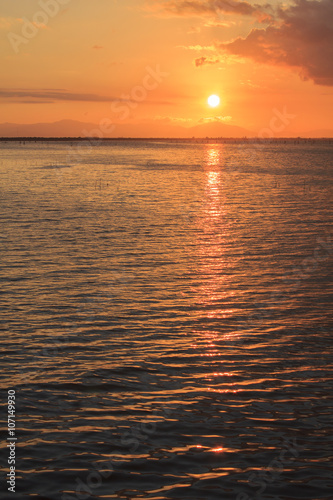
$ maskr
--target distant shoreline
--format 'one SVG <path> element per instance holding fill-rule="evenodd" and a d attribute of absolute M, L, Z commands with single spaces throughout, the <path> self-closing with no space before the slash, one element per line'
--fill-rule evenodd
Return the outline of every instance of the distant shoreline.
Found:
<path fill-rule="evenodd" d="M 181 138 L 167 138 L 139 137 L 133 138 L 129 137 L 107 138 L 85 137 L 0 137 L 0 142 L 77 142 L 88 141 L 92 143 L 125 141 L 152 142 L 176 142 L 199 143 L 210 142 L 229 143 L 233 142 L 238 143 L 267 143 L 296 142 L 326 142 L 330 143 L 333 141 L 333 137 L 311 138 L 297 137 L 273 138 L 245 137 L 241 138 L 229 137 Z"/>

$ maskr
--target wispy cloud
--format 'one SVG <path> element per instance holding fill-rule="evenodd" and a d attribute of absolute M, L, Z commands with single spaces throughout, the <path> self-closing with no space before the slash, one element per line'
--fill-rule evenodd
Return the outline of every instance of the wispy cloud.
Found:
<path fill-rule="evenodd" d="M 39 101 L 37 102 L 70 101 L 77 101 L 100 102 L 112 102 L 118 98 L 107 96 L 102 96 L 95 94 L 73 93 L 65 90 L 53 89 L 30 89 L 0 89 L 0 99 L 8 99 L 12 102 L 22 102 L 22 100 L 32 102 Z"/>
<path fill-rule="evenodd" d="M 255 83 L 249 79 L 245 80 L 241 80 L 239 81 L 240 85 L 245 86 L 251 88 L 257 89 L 262 88 L 262 86 Z"/>
<path fill-rule="evenodd" d="M 204 25 L 204 27 L 209 28 L 224 28 L 234 26 L 236 23 L 233 21 L 217 21 L 209 20 L 211 21 L 207 21 Z"/>
<path fill-rule="evenodd" d="M 12 28 L 12 27 L 23 23 L 22 19 L 18 18 L 10 17 L 0 17 L 0 30 L 8 30 Z"/>
<path fill-rule="evenodd" d="M 155 121 L 173 124 L 187 125 L 193 123 L 193 120 L 190 118 L 179 117 L 163 116 L 156 116 L 154 119 Z"/>
<path fill-rule="evenodd" d="M 267 16 L 267 9 L 270 9 L 270 5 L 262 6 L 258 4 L 253 5 L 246 1 L 232 0 L 210 0 L 206 1 L 200 0 L 189 0 L 185 1 L 169 0 L 157 0 L 146 2 L 146 9 L 153 14 L 160 16 L 169 17 L 181 16 L 190 17 L 215 16 L 219 14 L 235 14 L 247 16 L 256 15 L 259 13 L 265 12 Z"/>
<path fill-rule="evenodd" d="M 120 97 L 108 96 L 104 96 L 96 94 L 84 93 L 78 93 L 68 92 L 67 90 L 59 89 L 0 89 L 0 100 L 6 100 L 11 103 L 36 103 L 40 104 L 53 103 L 59 101 L 95 102 L 122 102 L 126 103 L 131 102 L 138 102 L 134 99 L 131 99 L 124 96 Z M 175 103 L 164 100 L 149 100 L 145 100 L 145 105 L 172 105 Z"/>
<path fill-rule="evenodd" d="M 26 20 L 21 18 L 7 17 L 0 17 L 0 30 L 3 30 L 8 31 L 11 29 L 24 24 Z M 31 24 L 37 28 L 42 29 L 49 29 L 47 25 L 46 24 L 34 21 L 31 21 Z"/>
<path fill-rule="evenodd" d="M 208 117 L 202 118 L 197 122 L 200 123 L 226 123 L 231 121 L 233 117 L 229 116 L 217 116 L 215 117 Z"/>
<path fill-rule="evenodd" d="M 191 50 L 200 52 L 201 51 L 212 51 L 216 52 L 217 49 L 215 45 L 208 45 L 210 46 L 205 45 L 201 45 L 197 44 L 198 45 L 186 45 L 178 46 L 178 48 L 182 48 L 187 50 Z"/>
<path fill-rule="evenodd" d="M 196 44 L 198 45 L 178 46 L 178 48 L 182 48 L 186 50 L 190 50 L 198 52 L 211 52 L 215 53 L 215 58 L 212 57 L 202 56 L 194 60 L 194 64 L 196 67 L 200 67 L 205 65 L 209 65 L 216 64 L 222 61 L 220 57 L 218 57 L 218 51 L 216 46 L 214 45 L 204 45 Z"/>

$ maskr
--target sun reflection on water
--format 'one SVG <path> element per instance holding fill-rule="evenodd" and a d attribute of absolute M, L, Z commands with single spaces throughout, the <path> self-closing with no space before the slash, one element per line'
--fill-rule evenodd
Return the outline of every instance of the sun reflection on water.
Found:
<path fill-rule="evenodd" d="M 221 178 L 221 168 L 223 157 L 223 145 L 208 145 L 206 156 L 206 161 L 204 169 L 204 178 L 205 186 L 202 210 L 202 215 L 198 222 L 198 239 L 197 241 L 200 266 L 198 273 L 201 277 L 199 286 L 196 290 L 196 299 L 203 309 L 202 313 L 209 319 L 229 317 L 233 312 L 231 308 L 221 307 L 223 300 L 227 295 L 227 287 L 228 279 L 226 271 L 228 266 L 228 262 L 225 256 L 228 243 L 228 224 L 226 221 L 226 210 Z"/>
<path fill-rule="evenodd" d="M 230 305 L 230 297 L 236 293 L 230 290 L 231 273 L 229 269 L 232 264 L 228 251 L 230 244 L 230 228 L 227 216 L 227 208 L 223 186 L 223 145 L 213 144 L 206 149 L 206 161 L 203 174 L 204 188 L 204 195 L 202 201 L 202 211 L 197 223 L 197 253 L 199 257 L 196 272 L 199 277 L 199 282 L 195 290 L 195 299 L 199 313 L 204 325 L 203 329 L 195 332 L 196 341 L 194 347 L 207 367 L 211 367 L 210 373 L 201 374 L 202 382 L 210 393 L 237 393 L 239 390 L 233 382 L 234 373 L 223 370 L 224 351 L 221 347 L 221 341 L 225 336 L 223 325 L 224 321 L 233 316 L 235 311 Z M 224 449 L 217 444 L 213 451 L 220 452 Z"/>

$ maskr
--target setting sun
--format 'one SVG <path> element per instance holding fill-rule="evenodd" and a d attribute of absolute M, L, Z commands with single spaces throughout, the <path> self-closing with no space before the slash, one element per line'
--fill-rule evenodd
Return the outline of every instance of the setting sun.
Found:
<path fill-rule="evenodd" d="M 208 99 L 208 102 L 209 106 L 213 107 L 217 107 L 220 103 L 220 99 L 219 96 L 215 95 L 211 95 Z"/>

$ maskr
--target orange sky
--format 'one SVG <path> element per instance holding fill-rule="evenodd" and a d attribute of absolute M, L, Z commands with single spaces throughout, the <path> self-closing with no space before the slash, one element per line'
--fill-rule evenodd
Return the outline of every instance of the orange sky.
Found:
<path fill-rule="evenodd" d="M 213 121 L 239 126 L 256 133 L 270 128 L 277 109 L 294 117 L 281 127 L 276 124 L 276 135 L 298 134 L 317 129 L 332 129 L 333 75 L 333 2 L 329 0 L 314 1 L 300 0 L 295 2 L 218 0 L 214 1 L 140 0 L 18 0 L 11 2 L 0 0 L 1 114 L 0 122 L 31 123 L 69 119 L 92 123 L 115 124 L 136 124 L 139 137 L 141 127 L 152 132 L 164 123 L 189 127 Z M 208 108 L 207 98 L 212 93 L 220 95 L 221 103 L 217 109 Z"/>

